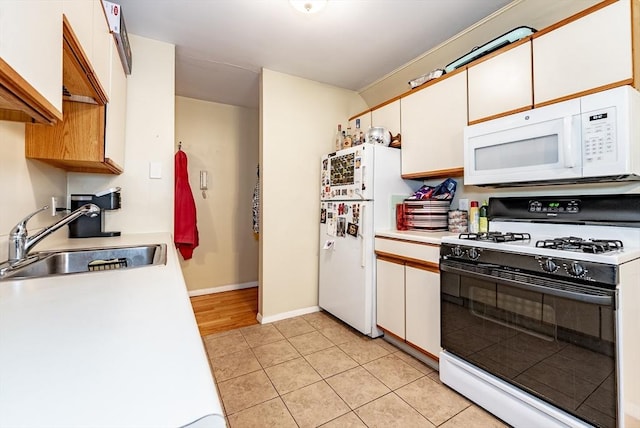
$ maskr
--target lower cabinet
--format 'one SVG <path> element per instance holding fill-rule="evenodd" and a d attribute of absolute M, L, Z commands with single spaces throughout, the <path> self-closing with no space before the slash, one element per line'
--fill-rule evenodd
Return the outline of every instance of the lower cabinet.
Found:
<path fill-rule="evenodd" d="M 432 358 L 436 359 L 440 351 L 440 273 L 429 270 L 424 266 L 414 266 L 407 262 L 405 266 L 405 291 L 406 305 L 405 309 L 406 325 L 406 342 L 428 352 Z"/>
<path fill-rule="evenodd" d="M 379 327 L 403 340 L 405 339 L 405 266 L 403 262 L 395 259 L 388 259 L 382 256 L 378 256 L 376 263 L 377 306 L 376 321 Z"/>
<path fill-rule="evenodd" d="M 440 277 L 437 259 L 420 260 L 400 254 L 393 254 L 379 250 L 376 244 L 377 259 L 376 263 L 377 271 L 376 287 L 377 293 L 377 324 L 386 334 L 390 334 L 433 359 L 437 361 L 440 350 Z M 420 244 L 405 244 L 409 247 L 420 247 Z M 377 244 L 385 241 L 376 239 Z"/>

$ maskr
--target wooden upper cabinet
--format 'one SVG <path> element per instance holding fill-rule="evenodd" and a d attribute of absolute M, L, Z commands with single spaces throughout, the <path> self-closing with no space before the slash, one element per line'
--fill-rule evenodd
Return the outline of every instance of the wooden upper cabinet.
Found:
<path fill-rule="evenodd" d="M 502 50 L 475 63 L 468 68 L 468 94 L 469 124 L 494 118 L 498 116 L 519 112 L 532 108 L 533 103 L 531 39 L 525 39 L 511 45 L 506 50 Z"/>
<path fill-rule="evenodd" d="M 44 1 L 28 0 L 1 0 L 0 5 L 0 16 L 2 20 L 0 27 L 0 40 L 6 41 L 0 44 L 0 120 L 6 120 L 52 124 L 62 119 L 62 97 L 60 86 L 62 79 L 62 57 L 60 49 L 62 41 L 62 32 L 60 20 L 62 6 L 60 1 L 52 0 Z"/>
<path fill-rule="evenodd" d="M 402 157 L 402 177 L 406 179 L 418 179 L 455 177 L 463 175 L 463 130 L 468 121 L 467 112 L 467 69 L 459 69 L 423 86 L 401 99 Z"/>
<path fill-rule="evenodd" d="M 68 20 L 63 17 L 63 85 L 64 89 L 63 120 L 52 127 L 46 127 L 39 125 L 27 124 L 25 131 L 25 157 L 32 159 L 36 159 L 69 171 L 117 174 L 123 173 L 123 168 L 105 154 L 105 128 L 108 97 Z"/>
<path fill-rule="evenodd" d="M 630 0 L 620 0 L 612 2 L 603 2 L 570 19 L 566 25 L 562 22 L 533 36 L 534 103 L 536 107 L 597 91 L 626 84 L 637 84 L 634 80 L 632 40 L 640 30 L 636 10 L 632 22 L 632 8 Z"/>

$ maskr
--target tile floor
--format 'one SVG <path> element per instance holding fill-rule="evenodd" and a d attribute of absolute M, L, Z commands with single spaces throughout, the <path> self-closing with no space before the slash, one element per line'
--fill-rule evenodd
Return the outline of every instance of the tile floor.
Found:
<path fill-rule="evenodd" d="M 422 427 L 464 428 L 473 427 L 506 427 L 504 423 L 440 383 L 437 372 L 383 340 L 367 338 L 324 312 L 318 312 L 269 324 L 250 326 L 226 332 L 205 336 L 204 340 L 229 426 L 233 428 L 250 427 Z"/>

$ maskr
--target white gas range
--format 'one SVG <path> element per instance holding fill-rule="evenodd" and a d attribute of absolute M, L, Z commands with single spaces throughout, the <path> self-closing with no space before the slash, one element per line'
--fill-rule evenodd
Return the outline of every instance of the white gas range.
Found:
<path fill-rule="evenodd" d="M 624 426 L 625 421 L 640 421 L 640 391 L 630 380 L 638 373 L 637 362 L 640 357 L 640 341 L 632 335 L 640 294 L 640 195 L 599 195 L 592 196 L 492 198 L 489 204 L 490 233 L 443 238 L 441 249 L 441 336 L 443 352 L 440 357 L 440 375 L 443 382 L 467 396 L 514 426 Z"/>

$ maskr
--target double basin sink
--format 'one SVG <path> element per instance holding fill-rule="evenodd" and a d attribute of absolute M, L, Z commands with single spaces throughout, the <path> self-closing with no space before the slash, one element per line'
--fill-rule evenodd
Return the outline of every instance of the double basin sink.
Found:
<path fill-rule="evenodd" d="M 0 268 L 0 281 L 34 278 L 40 278 L 49 276 L 89 272 L 96 272 L 166 264 L 167 249 L 166 244 L 151 244 L 145 245 L 116 247 L 108 248 L 95 248 L 49 251 L 44 251 L 31 254 L 27 259 L 12 266 Z"/>

